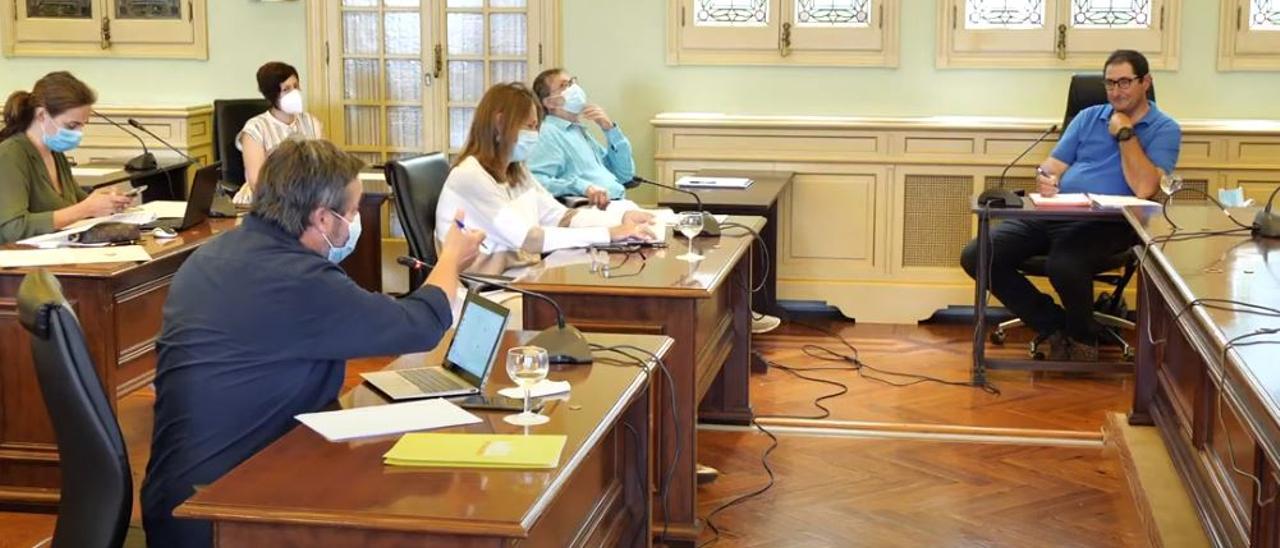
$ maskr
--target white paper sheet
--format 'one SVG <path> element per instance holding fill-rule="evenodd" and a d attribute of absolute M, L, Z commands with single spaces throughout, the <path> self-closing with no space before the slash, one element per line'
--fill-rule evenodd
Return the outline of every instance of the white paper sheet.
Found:
<path fill-rule="evenodd" d="M 84 219 L 73 223 L 62 230 L 21 240 L 16 243 L 44 248 L 62 247 L 68 244 L 70 236 L 87 230 L 97 224 L 105 222 L 118 222 L 142 225 L 153 221 L 157 218 L 154 212 L 144 210 L 140 208 L 132 208 L 127 211 L 109 216 Z"/>
<path fill-rule="evenodd" d="M 543 379 L 533 386 L 530 390 L 530 398 L 537 398 L 555 394 L 568 393 L 571 387 L 569 381 L 554 381 L 547 379 Z M 519 387 L 509 387 L 498 390 L 498 393 L 503 396 L 514 399 L 523 399 L 524 395 L 524 391 Z"/>
<path fill-rule="evenodd" d="M 45 266 L 75 264 L 108 263 L 138 261 L 147 262 L 152 258 L 141 245 L 88 248 L 71 248 L 0 250 L 0 268 Z"/>
<path fill-rule="evenodd" d="M 1088 196 L 1094 206 L 1101 209 L 1119 209 L 1128 206 L 1161 207 L 1160 203 L 1149 200 L 1142 199 L 1134 196 L 1110 195 L 1096 194 L 1090 193 Z"/>
<path fill-rule="evenodd" d="M 753 182 L 750 178 L 730 177 L 714 177 L 684 176 L 676 181 L 676 186 L 680 188 L 734 189 L 744 189 L 750 186 Z"/>
<path fill-rule="evenodd" d="M 109 167 L 73 167 L 71 170 L 74 177 L 91 177 L 107 175 L 121 171 L 123 168 L 118 166 L 113 166 Z"/>
<path fill-rule="evenodd" d="M 342 441 L 350 439 L 429 429 L 433 429 L 481 422 L 480 418 L 443 399 L 429 399 L 417 401 L 297 415 L 296 419 L 331 441 Z"/>
<path fill-rule="evenodd" d="M 157 200 L 142 204 L 138 209 L 154 215 L 154 218 L 175 218 L 180 219 L 185 216 L 187 205 L 186 201 Z"/>
<path fill-rule="evenodd" d="M 362 181 L 368 180 L 379 181 L 385 181 L 385 173 L 381 172 L 375 172 L 363 171 L 358 173 L 358 179 Z"/>
<path fill-rule="evenodd" d="M 1045 197 L 1038 193 L 1032 193 L 1028 196 L 1037 207 L 1069 207 L 1086 206 L 1090 205 L 1089 195 L 1082 193 L 1060 193 L 1050 197 Z"/>

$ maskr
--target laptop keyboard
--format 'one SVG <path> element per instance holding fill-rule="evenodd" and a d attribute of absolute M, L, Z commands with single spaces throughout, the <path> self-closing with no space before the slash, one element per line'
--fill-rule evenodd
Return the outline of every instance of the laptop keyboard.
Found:
<path fill-rule="evenodd" d="M 401 377 L 413 384 L 426 394 L 452 391 L 471 388 L 436 370 L 428 369 L 421 370 L 405 370 L 397 372 Z"/>

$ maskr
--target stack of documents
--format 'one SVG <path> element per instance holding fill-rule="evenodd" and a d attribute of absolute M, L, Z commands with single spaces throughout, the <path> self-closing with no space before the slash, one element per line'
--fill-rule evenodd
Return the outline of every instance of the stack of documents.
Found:
<path fill-rule="evenodd" d="M 389 465 L 406 466 L 462 468 L 548 469 L 557 467 L 566 439 L 565 435 L 513 435 L 434 433 L 415 433 L 404 435 L 384 456 L 384 462 Z"/>
<path fill-rule="evenodd" d="M 480 418 L 443 399 L 429 399 L 418 401 L 297 415 L 296 419 L 331 441 L 335 441 L 405 432 L 416 430 L 440 428 L 481 422 Z"/>
<path fill-rule="evenodd" d="M 676 186 L 680 188 L 735 189 L 744 189 L 750 186 L 753 182 L 750 178 L 730 177 L 714 177 L 684 176 L 677 180 Z"/>
<path fill-rule="evenodd" d="M 1063 207 L 1078 207 L 1091 206 L 1097 209 L 1118 209 L 1128 206 L 1161 207 L 1160 203 L 1131 196 L 1088 193 L 1076 193 L 1058 194 L 1051 197 L 1046 197 L 1036 193 L 1028 195 L 1036 207 L 1044 208 Z"/>

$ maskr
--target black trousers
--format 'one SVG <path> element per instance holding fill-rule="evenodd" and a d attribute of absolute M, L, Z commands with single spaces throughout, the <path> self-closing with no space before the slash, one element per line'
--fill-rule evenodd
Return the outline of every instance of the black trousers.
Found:
<path fill-rule="evenodd" d="M 1126 222 L 1088 222 L 1011 219 L 992 228 L 990 290 L 1007 308 L 1040 334 L 1047 336 L 1062 329 L 1070 338 L 1084 342 L 1092 342 L 1096 339 L 1097 327 L 1092 315 L 1094 301 L 1092 276 L 1106 269 L 1109 258 L 1137 244 L 1138 239 Z M 1018 269 L 1023 262 L 1035 255 L 1047 255 L 1045 268 L 1049 279 L 1063 305 L 1055 304 L 1052 297 L 1038 290 Z M 966 245 L 961 258 L 962 266 L 968 274 L 976 279 L 979 243 L 975 240 Z"/>

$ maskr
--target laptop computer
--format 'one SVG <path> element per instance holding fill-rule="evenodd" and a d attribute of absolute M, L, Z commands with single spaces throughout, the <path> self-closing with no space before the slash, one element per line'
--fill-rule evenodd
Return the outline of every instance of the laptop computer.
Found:
<path fill-rule="evenodd" d="M 508 309 L 474 292 L 468 292 L 458 325 L 442 366 L 366 373 L 361 374 L 364 380 L 394 400 L 470 395 L 480 393 L 485 385 L 510 314 Z"/>
<path fill-rule="evenodd" d="M 146 229 L 160 227 L 182 232 L 205 221 L 213 201 L 221 174 L 221 162 L 216 162 L 198 170 L 195 174 L 192 189 L 187 201 L 183 218 L 161 218 L 140 227 Z"/>

